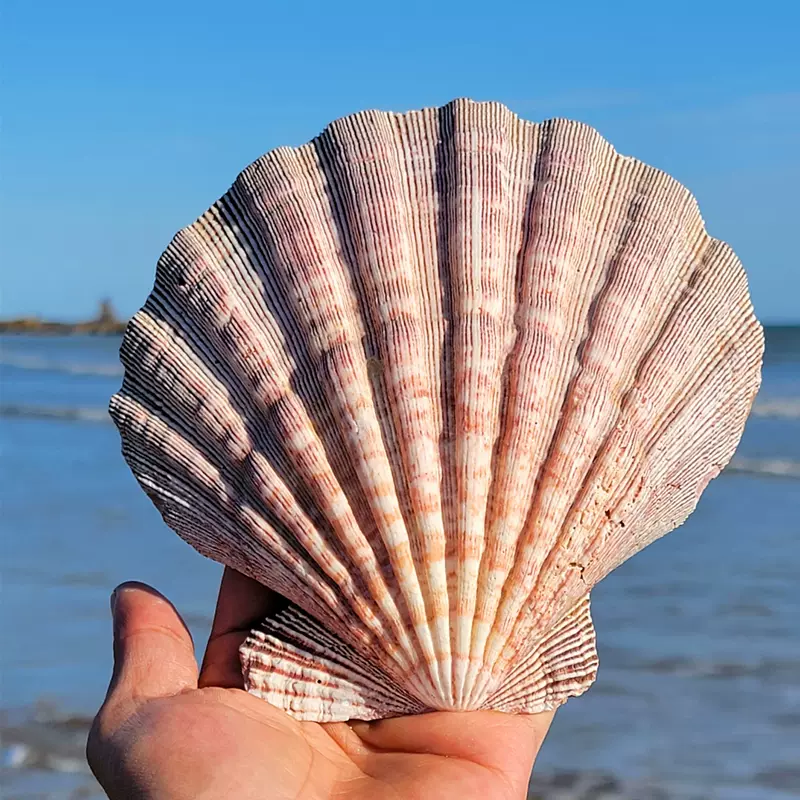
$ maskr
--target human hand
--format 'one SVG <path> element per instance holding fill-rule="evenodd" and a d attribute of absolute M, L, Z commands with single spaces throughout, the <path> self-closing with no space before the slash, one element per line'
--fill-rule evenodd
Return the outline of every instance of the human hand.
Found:
<path fill-rule="evenodd" d="M 111 599 L 114 623 L 114 669 L 108 694 L 90 732 L 86 753 L 92 770 L 111 800 L 384 800 L 519 800 L 525 797 L 531 767 L 554 714 L 518 716 L 495 712 L 440 712 L 380 721 L 320 724 L 300 721 L 243 690 L 237 650 L 251 628 L 274 607 L 277 599 L 257 583 L 227 568 L 221 585 L 215 618 L 202 668 L 198 673 L 190 634 L 172 604 L 144 584 L 122 584 Z"/>

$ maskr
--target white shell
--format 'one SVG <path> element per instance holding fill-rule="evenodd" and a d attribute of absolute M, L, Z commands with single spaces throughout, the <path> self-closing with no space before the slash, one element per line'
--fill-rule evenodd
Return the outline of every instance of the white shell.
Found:
<path fill-rule="evenodd" d="M 693 197 L 666 174 L 618 154 L 595 130 L 571 121 L 524 122 L 500 105 L 456 101 L 442 108 L 399 115 L 371 111 L 340 120 L 303 148 L 274 150 L 243 171 L 229 192 L 172 242 L 159 262 L 155 290 L 128 328 L 122 350 L 126 380 L 111 405 L 128 463 L 169 524 L 199 551 L 263 582 L 295 604 L 251 635 L 242 652 L 247 688 L 304 720 L 368 719 L 435 709 L 496 709 L 527 713 L 553 708 L 592 683 L 597 663 L 587 598 L 593 585 L 635 552 L 681 523 L 733 453 L 759 383 L 763 336 L 751 308 L 744 271 L 728 246 L 707 236 Z"/>

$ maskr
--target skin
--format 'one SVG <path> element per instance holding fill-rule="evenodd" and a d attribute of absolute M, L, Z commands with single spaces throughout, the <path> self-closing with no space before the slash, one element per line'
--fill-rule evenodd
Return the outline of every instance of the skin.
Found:
<path fill-rule="evenodd" d="M 133 582 L 121 585 L 111 597 L 114 626 L 114 670 L 106 699 L 94 722 L 86 749 L 90 766 L 111 800 L 384 800 L 447 800 L 519 800 L 525 797 L 532 765 L 554 715 L 515 716 L 496 712 L 441 712 L 369 723 L 360 722 L 320 724 L 296 721 L 284 712 L 243 691 L 237 649 L 254 623 L 276 607 L 276 598 L 255 582 L 229 569 L 223 575 L 213 626 L 202 667 L 198 672 L 191 636 L 173 605 L 151 587 Z"/>

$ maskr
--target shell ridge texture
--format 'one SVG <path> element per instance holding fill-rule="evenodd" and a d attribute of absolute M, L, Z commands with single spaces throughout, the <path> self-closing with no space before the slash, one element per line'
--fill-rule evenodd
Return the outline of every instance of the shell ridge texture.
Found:
<path fill-rule="evenodd" d="M 556 418 L 558 423 L 543 463 L 548 463 L 556 452 L 564 435 L 573 441 L 576 437 L 574 433 L 564 429 L 564 420 L 570 418 L 568 411 L 580 382 L 587 372 L 587 348 L 593 343 L 596 330 L 602 327 L 601 313 L 608 293 L 615 289 L 615 278 L 630 245 L 630 239 L 637 227 L 637 217 L 641 210 L 642 189 L 648 175 L 640 173 L 625 221 L 611 256 L 606 260 L 603 271 L 592 294 L 586 319 L 586 326 L 575 352 L 575 368 L 564 393 L 562 405 Z M 571 514 L 590 475 L 590 464 L 585 464 L 586 472 L 569 480 L 569 484 L 576 487 L 574 493 L 562 492 L 565 508 L 570 508 L 564 515 L 564 521 L 560 527 L 554 529 L 555 536 L 551 547 L 547 549 L 542 547 L 541 539 L 535 527 L 536 516 L 539 510 L 536 499 L 531 510 L 531 517 L 534 523 L 530 528 L 537 552 L 541 554 L 543 561 L 540 567 L 536 569 L 537 581 L 531 588 L 531 595 L 535 596 L 539 583 L 547 573 L 547 563 L 556 557 L 566 536 Z M 635 384 L 637 368 L 627 372 L 634 375 L 633 379 L 623 382 L 619 392 L 631 391 Z M 606 425 L 606 437 L 610 434 L 622 413 L 621 403 L 616 419 L 609 419 Z M 546 485 L 537 487 L 537 495 L 544 501 L 548 493 Z M 630 362 L 635 365 L 641 364 L 639 354 Z M 582 565 L 573 562 L 565 566 L 581 569 Z M 615 353 L 617 363 L 622 365 L 626 362 Z M 580 571 L 574 574 L 582 583 L 583 577 Z M 567 576 L 573 574 L 569 568 L 562 573 Z M 638 296 L 640 301 L 647 298 L 642 292 Z M 590 407 L 584 395 L 582 405 Z M 597 465 L 602 449 L 602 444 L 598 449 Z M 563 479 L 563 475 L 555 472 L 557 479 Z M 647 345 L 647 339 L 642 338 L 642 344 Z M 602 340 L 597 347 L 602 349 Z M 599 438 L 604 438 L 601 430 Z M 519 619 L 518 625 L 525 622 Z"/>
<path fill-rule="evenodd" d="M 315 311 L 313 306 L 307 305 L 305 312 L 305 316 L 311 325 L 313 330 L 320 332 L 323 338 L 318 341 L 316 345 L 316 355 L 317 363 L 322 365 L 323 370 L 329 368 L 333 364 L 333 360 L 336 356 L 336 351 L 337 347 L 341 349 L 343 342 L 341 338 L 341 331 L 337 331 L 336 327 L 330 328 L 331 320 L 319 316 L 315 321 L 314 317 Z M 405 636 L 405 631 L 400 626 L 400 620 L 395 609 L 393 616 L 387 592 L 384 591 L 379 588 L 373 593 L 378 597 L 384 599 L 383 610 L 389 609 L 389 614 L 394 617 L 397 629 Z M 339 319 L 344 319 L 355 317 L 352 313 L 348 315 L 347 310 L 339 308 Z M 299 285 L 296 289 L 296 297 L 301 300 L 303 299 L 303 287 Z M 333 260 L 332 254 L 335 248 L 331 242 L 325 242 L 324 245 L 328 247 L 331 260 Z M 346 415 L 346 409 L 336 408 L 336 403 L 332 401 L 331 405 L 335 411 Z M 407 653 L 410 648 L 407 637 L 405 638 L 404 648 Z M 322 386 L 330 385 L 328 381 L 322 380 L 320 382 Z M 325 325 L 328 325 L 329 333 L 326 333 Z M 347 449 L 342 446 L 341 450 L 346 453 Z M 351 336 L 354 341 L 358 336 Z M 348 501 L 343 498 L 343 503 Z M 413 659 L 409 664 L 414 664 Z M 380 553 L 376 555 L 380 559 Z M 335 354 L 332 356 L 328 355 L 331 353 Z M 328 344 L 326 350 L 326 340 Z M 368 551 L 364 551 L 369 556 Z M 342 291 L 337 293 L 341 295 Z M 326 274 L 330 275 L 330 271 Z M 300 329 L 303 329 L 301 324 Z"/>
<path fill-rule="evenodd" d="M 365 462 L 361 478 L 378 529 L 387 549 L 388 557 L 394 574 L 405 576 L 399 582 L 402 598 L 416 642 L 415 654 L 419 662 L 424 662 L 439 692 L 442 686 L 431 633 L 423 623 L 427 616 L 422 588 L 414 557 L 415 547 L 418 553 L 421 545 L 409 530 L 402 509 L 410 504 L 404 482 L 405 460 L 397 429 L 400 419 L 392 413 L 389 392 L 395 353 L 387 347 L 385 326 L 380 328 L 391 308 L 390 288 L 386 282 L 390 275 L 381 275 L 374 252 L 364 245 L 366 232 L 358 228 L 365 223 L 357 209 L 358 197 L 368 196 L 367 188 L 354 184 L 346 153 L 336 148 L 325 149 L 320 159 L 321 168 L 327 176 L 326 184 L 331 192 L 335 186 L 344 196 L 335 195 L 334 199 L 342 211 L 331 216 L 341 242 L 347 242 L 349 233 L 355 230 L 354 242 L 346 256 L 352 274 L 356 302 L 365 324 L 367 348 L 361 360 L 365 373 L 363 380 L 368 383 L 369 373 L 365 362 L 371 359 L 381 365 L 380 380 L 370 384 L 369 401 L 373 414 L 371 421 L 376 454 L 371 461 Z M 368 166 L 382 160 L 358 150 L 355 158 L 361 158 Z M 375 486 L 375 473 L 383 476 L 382 485 Z M 374 219 L 373 224 L 385 228 L 384 220 Z M 385 148 L 386 130 L 381 130 L 381 142 Z"/>

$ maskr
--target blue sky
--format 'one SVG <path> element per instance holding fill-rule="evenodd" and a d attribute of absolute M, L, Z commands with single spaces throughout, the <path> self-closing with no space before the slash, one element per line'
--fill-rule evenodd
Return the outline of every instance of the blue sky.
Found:
<path fill-rule="evenodd" d="M 443 103 L 457 96 L 500 100 L 529 120 L 566 115 L 592 124 L 620 150 L 668 171 L 695 192 L 711 234 L 730 242 L 748 269 L 756 311 L 765 322 L 800 321 L 800 46 L 800 3 L 795 0 L 662 2 L 574 0 L 561 4 L 532 2 L 311 2 L 140 0 L 134 3 L 99 0 L 5 0 L 3 18 L 2 241 L 2 317 L 32 313 L 76 319 L 93 313 L 100 295 L 108 295 L 126 316 L 139 308 L 151 286 L 156 260 L 171 237 L 221 195 L 242 168 L 271 147 L 306 142 L 332 119 L 370 106 L 398 111 Z"/>

